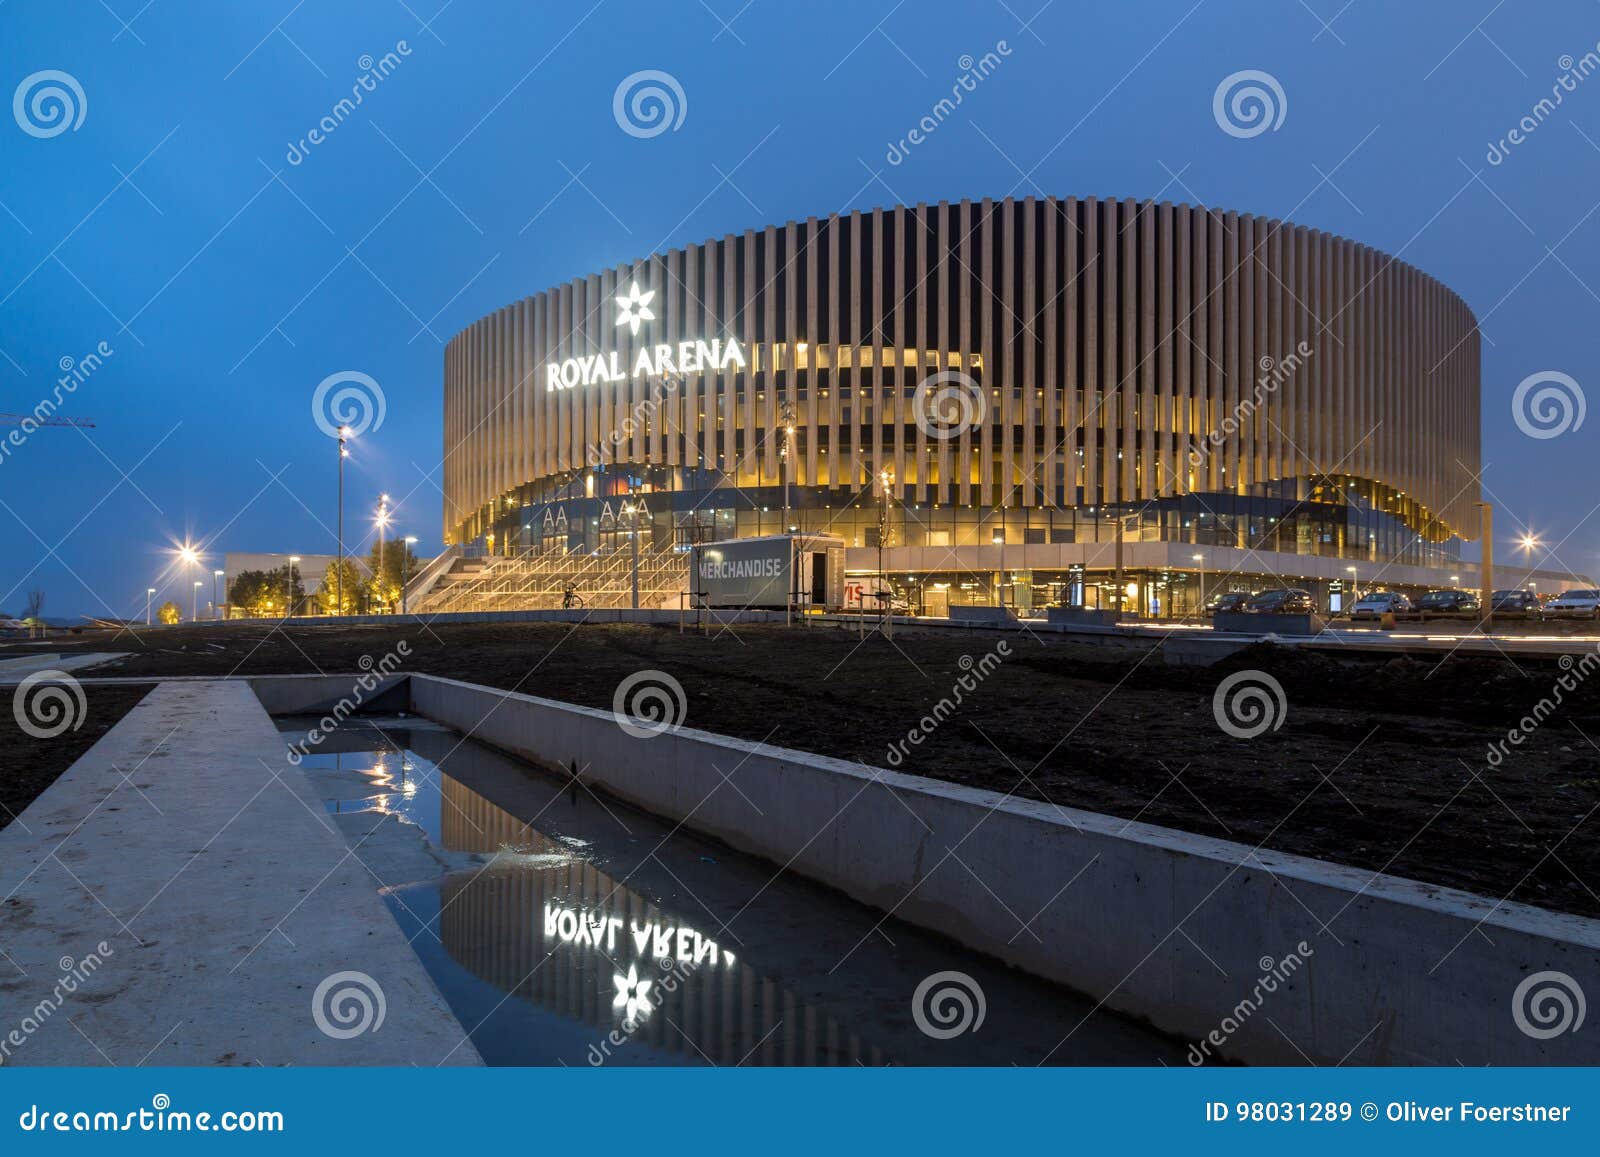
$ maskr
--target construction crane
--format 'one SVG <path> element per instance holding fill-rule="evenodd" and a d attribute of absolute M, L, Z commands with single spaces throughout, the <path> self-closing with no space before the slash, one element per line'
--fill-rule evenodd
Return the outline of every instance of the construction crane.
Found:
<path fill-rule="evenodd" d="M 27 422 L 31 422 L 40 427 L 61 427 L 94 428 L 95 423 L 88 420 L 70 417 L 54 416 L 39 418 L 31 414 L 21 414 L 0 412 L 0 427 L 20 426 Z"/>

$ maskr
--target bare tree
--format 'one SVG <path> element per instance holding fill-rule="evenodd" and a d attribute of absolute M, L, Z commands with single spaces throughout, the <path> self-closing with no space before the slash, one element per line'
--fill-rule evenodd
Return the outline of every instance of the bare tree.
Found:
<path fill-rule="evenodd" d="M 45 593 L 41 590 L 32 590 L 28 594 L 23 617 L 27 619 L 37 619 L 42 618 L 42 611 L 45 604 Z"/>

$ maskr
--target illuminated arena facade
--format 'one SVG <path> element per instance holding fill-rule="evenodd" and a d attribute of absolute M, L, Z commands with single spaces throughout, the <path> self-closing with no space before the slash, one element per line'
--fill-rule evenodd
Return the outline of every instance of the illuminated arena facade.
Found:
<path fill-rule="evenodd" d="M 472 555 L 596 554 L 624 548 L 636 516 L 642 541 L 654 550 L 792 529 L 843 536 L 851 572 L 883 572 L 922 610 L 950 602 L 1112 604 L 1123 591 L 1147 614 L 1185 613 L 1203 593 L 1286 584 L 1312 588 L 1326 607 L 1374 584 L 1405 590 L 1462 585 L 1461 540 L 1476 538 L 1480 434 L 1479 341 L 1474 315 L 1454 292 L 1409 264 L 1322 231 L 1233 211 L 1134 200 L 1029 198 L 889 207 L 750 230 L 578 278 L 508 305 L 456 334 L 445 350 L 445 535 Z"/>

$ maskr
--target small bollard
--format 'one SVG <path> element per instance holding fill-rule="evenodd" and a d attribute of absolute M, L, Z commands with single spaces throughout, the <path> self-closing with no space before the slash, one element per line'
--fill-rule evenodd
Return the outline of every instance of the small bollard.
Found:
<path fill-rule="evenodd" d="M 1380 620 L 1380 630 L 1394 630 L 1396 626 L 1396 615 L 1391 611 L 1387 611 L 1382 613 Z"/>

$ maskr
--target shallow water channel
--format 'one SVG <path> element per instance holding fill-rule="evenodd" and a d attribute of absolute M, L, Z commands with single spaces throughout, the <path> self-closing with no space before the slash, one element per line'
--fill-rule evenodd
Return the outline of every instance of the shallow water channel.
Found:
<path fill-rule="evenodd" d="M 336 823 L 380 882 L 395 918 L 486 1062 L 493 1065 L 1182 1064 L 1182 1045 L 1078 996 L 749 857 L 421 719 L 351 718 L 303 761 Z M 282 719 L 285 741 L 302 736 L 314 720 Z M 989 902 L 975 880 L 974 903 Z"/>

